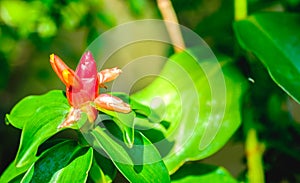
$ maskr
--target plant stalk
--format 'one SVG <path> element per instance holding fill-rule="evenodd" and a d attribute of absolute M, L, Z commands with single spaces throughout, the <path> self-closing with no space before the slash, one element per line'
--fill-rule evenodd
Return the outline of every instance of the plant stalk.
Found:
<path fill-rule="evenodd" d="M 244 19 L 247 17 L 247 0 L 235 0 L 234 3 L 234 9 L 235 13 L 234 11 L 235 21 L 236 21 Z"/>
<path fill-rule="evenodd" d="M 167 30 L 169 34 L 171 40 L 173 44 L 174 50 L 177 53 L 182 51 L 185 49 L 185 45 L 180 29 L 180 25 L 178 24 L 178 20 L 175 12 L 171 2 L 170 0 L 157 0 L 157 4 L 160 11 L 165 22 Z"/>
<path fill-rule="evenodd" d="M 264 183 L 265 181 L 264 177 L 263 162 L 262 160 L 264 148 L 263 144 L 259 143 L 257 138 L 257 134 L 255 129 L 249 129 L 246 139 L 246 154 L 248 170 L 248 175 L 249 183 Z"/>

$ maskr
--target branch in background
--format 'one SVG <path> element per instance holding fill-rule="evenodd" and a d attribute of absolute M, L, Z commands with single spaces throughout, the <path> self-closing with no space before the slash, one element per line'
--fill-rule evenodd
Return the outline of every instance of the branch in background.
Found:
<path fill-rule="evenodd" d="M 167 30 L 172 41 L 175 52 L 180 52 L 185 49 L 185 44 L 180 30 L 180 26 L 179 26 L 177 17 L 170 0 L 157 0 L 158 7 L 161 13 L 163 18 L 166 23 Z"/>
<path fill-rule="evenodd" d="M 248 177 L 249 183 L 264 183 L 264 174 L 262 158 L 264 149 L 263 143 L 262 145 L 257 139 L 257 134 L 255 129 L 250 129 L 247 134 L 246 143 L 246 152 L 248 171 Z"/>

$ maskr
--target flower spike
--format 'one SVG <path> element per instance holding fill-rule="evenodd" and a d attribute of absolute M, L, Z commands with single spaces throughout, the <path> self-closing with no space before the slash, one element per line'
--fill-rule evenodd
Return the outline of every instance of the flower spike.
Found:
<path fill-rule="evenodd" d="M 61 80 L 66 86 L 67 88 L 72 87 L 77 88 L 81 88 L 81 83 L 79 78 L 75 75 L 74 71 L 67 66 L 57 55 L 51 54 L 50 57 L 50 62 L 53 69 L 58 76 Z"/>
<path fill-rule="evenodd" d="M 95 60 L 92 55 L 91 51 L 86 51 L 83 55 L 75 71 L 71 69 L 57 56 L 53 54 L 50 55 L 50 62 L 53 69 L 58 76 L 61 80 L 66 86 L 66 94 L 68 101 L 71 106 L 71 110 L 64 120 L 58 127 L 59 128 L 69 127 L 73 125 L 80 120 L 82 112 L 86 114 L 90 123 L 94 122 L 98 115 L 98 110 L 104 109 L 123 113 L 127 113 L 131 112 L 131 108 L 129 104 L 125 103 L 122 99 L 116 97 L 109 94 L 99 94 L 99 88 L 102 87 L 106 88 L 105 83 L 113 80 L 117 78 L 122 71 L 116 67 L 110 69 L 106 69 L 99 72 L 97 72 L 97 68 Z"/>
<path fill-rule="evenodd" d="M 109 69 L 107 69 L 103 70 L 98 73 L 99 87 L 106 88 L 107 88 L 104 84 L 104 83 L 109 82 L 117 78 L 122 71 L 116 67 L 113 68 Z"/>

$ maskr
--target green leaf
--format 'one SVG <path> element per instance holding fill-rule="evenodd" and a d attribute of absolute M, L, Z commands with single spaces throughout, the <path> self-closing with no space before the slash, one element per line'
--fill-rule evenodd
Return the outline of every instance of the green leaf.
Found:
<path fill-rule="evenodd" d="M 43 95 L 37 96 L 30 96 L 26 97 L 16 104 L 10 113 L 6 115 L 7 121 L 15 127 L 21 129 L 23 128 L 24 124 L 26 124 L 35 113 L 37 113 L 40 108 L 46 105 L 51 105 L 61 103 L 61 105 L 68 105 L 68 102 L 63 92 L 58 90 L 53 90 Z"/>
<path fill-rule="evenodd" d="M 300 46 L 300 26 L 299 21 L 300 15 L 296 14 L 280 13 L 262 13 L 251 16 L 245 20 L 239 21 L 234 23 L 234 28 L 238 41 L 243 48 L 252 52 L 257 56 L 267 69 L 273 80 L 287 93 L 299 103 L 300 101 L 300 63 L 299 65 L 300 56 L 299 52 Z"/>
<path fill-rule="evenodd" d="M 28 97 L 18 103 L 11 113 L 8 117 L 10 123 L 23 128 L 19 147 L 16 159 L 16 166 L 21 167 L 31 163 L 35 161 L 38 148 L 42 143 L 50 137 L 62 130 L 57 128 L 61 124 L 64 119 L 70 108 L 64 95 L 62 91 L 52 91 L 44 95 Z M 18 122 L 23 120 L 23 123 Z"/>
<path fill-rule="evenodd" d="M 117 119 L 128 126 L 133 126 L 134 116 L 135 118 L 135 112 L 131 111 L 130 113 L 124 113 L 113 111 L 107 110 L 102 108 L 96 107 L 96 106 L 92 104 L 95 107 L 100 111 L 112 117 Z"/>
<path fill-rule="evenodd" d="M 135 133 L 135 139 L 133 147 L 129 148 L 123 143 L 110 136 L 108 130 L 103 129 L 98 126 L 88 134 L 84 134 L 88 141 L 93 143 L 95 149 L 100 152 L 104 150 L 122 174 L 131 182 L 169 182 L 170 180 L 167 170 L 158 152 L 154 146 L 143 135 L 139 133 Z M 113 126 L 109 129 L 116 130 L 111 134 L 120 134 L 116 125 L 112 123 L 108 123 Z"/>
<path fill-rule="evenodd" d="M 91 170 L 89 172 L 89 176 L 93 181 L 94 182 L 101 183 L 112 182 L 112 180 L 107 180 L 104 173 L 100 167 L 94 159 L 91 167 Z"/>
<path fill-rule="evenodd" d="M 195 182 L 216 183 L 237 183 L 238 181 L 233 178 L 224 168 L 215 166 L 196 163 L 190 163 L 192 164 L 187 164 L 182 166 L 178 171 L 171 176 L 172 182 L 173 183 L 189 183 Z"/>
<path fill-rule="evenodd" d="M 134 140 L 134 123 L 135 113 L 136 112 L 132 111 L 129 113 L 123 113 L 107 110 L 102 108 L 98 108 L 94 105 L 98 110 L 112 117 L 112 120 L 118 125 L 121 130 L 123 134 L 123 139 L 126 145 L 130 148 L 133 146 Z"/>
<path fill-rule="evenodd" d="M 91 169 L 89 173 L 89 177 L 95 182 L 111 183 L 115 177 L 116 175 L 116 169 L 114 165 L 111 160 L 103 156 L 97 152 L 94 152 L 94 156 L 93 163 Z"/>
<path fill-rule="evenodd" d="M 23 183 L 32 182 L 84 182 L 87 180 L 88 172 L 92 164 L 93 152 L 93 148 L 83 148 L 78 146 L 77 142 L 73 141 L 66 141 L 56 145 L 45 152 L 41 155 L 37 161 L 31 167 L 24 176 L 22 180 Z"/>
<path fill-rule="evenodd" d="M 142 115 L 147 116 L 147 117 L 151 122 L 156 123 L 161 121 L 162 117 L 163 114 L 158 114 L 159 111 L 155 111 L 153 110 L 148 106 L 142 104 L 134 100 L 134 98 L 131 98 L 127 95 L 123 93 L 114 92 L 113 95 L 118 97 L 122 99 L 124 101 L 129 101 L 129 102 L 131 109 L 135 111 L 135 113 L 141 114 Z"/>
<path fill-rule="evenodd" d="M 152 111 L 162 110 L 164 105 L 164 112 L 157 112 L 163 114 L 162 125 L 164 121 L 170 123 L 165 132 L 162 132 L 165 138 L 158 142 L 154 143 L 162 155 L 164 155 L 164 161 L 170 173 L 174 173 L 186 160 L 198 160 L 209 156 L 219 150 L 229 139 L 239 126 L 241 121 L 240 112 L 240 99 L 245 87 L 245 82 L 239 72 L 228 63 L 230 59 L 226 57 L 221 57 L 219 63 L 206 47 L 199 47 L 180 53 L 174 55 L 168 60 L 158 78 L 147 87 L 131 96 L 133 100 L 147 106 L 156 106 L 156 108 L 152 107 Z"/>
<path fill-rule="evenodd" d="M 118 126 L 122 132 L 123 134 L 123 139 L 124 143 L 128 146 L 127 147 L 131 148 L 133 146 L 134 140 L 134 119 L 132 119 L 132 125 L 130 126 L 128 126 L 120 121 L 118 120 L 120 119 L 113 118 L 113 120 Z"/>
<path fill-rule="evenodd" d="M 22 174 L 23 174 L 30 168 L 31 164 L 27 164 L 27 166 L 24 166 L 20 168 L 16 167 L 16 164 L 14 160 L 5 170 L 1 176 L 0 179 L 0 183 L 15 182 L 21 182 L 16 180 L 18 180 L 23 177 Z"/>

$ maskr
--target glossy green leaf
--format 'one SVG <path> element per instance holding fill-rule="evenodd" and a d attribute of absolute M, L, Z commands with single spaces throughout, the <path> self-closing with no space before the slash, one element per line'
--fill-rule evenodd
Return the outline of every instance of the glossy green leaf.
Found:
<path fill-rule="evenodd" d="M 164 126 L 160 123 L 156 123 L 150 122 L 148 118 L 143 116 L 137 116 L 135 119 L 135 128 L 142 132 L 145 136 L 150 139 L 152 143 L 156 142 L 164 138 L 162 134 L 165 134 L 167 131 L 166 127 Z"/>
<path fill-rule="evenodd" d="M 252 52 L 257 56 L 267 69 L 272 78 L 279 86 L 299 103 L 300 101 L 300 63 L 299 65 L 300 56 L 299 52 L 300 46 L 300 26 L 299 21 L 300 15 L 296 14 L 280 13 L 262 13 L 251 16 L 249 18 L 234 23 L 234 27 L 239 43 L 243 48 Z"/>
<path fill-rule="evenodd" d="M 37 96 L 30 96 L 26 97 L 16 104 L 9 114 L 6 115 L 8 122 L 17 128 L 22 129 L 25 123 L 26 125 L 27 121 L 29 121 L 32 116 L 39 111 L 40 108 L 45 106 L 46 105 L 50 105 L 62 103 L 60 104 L 68 105 L 68 102 L 63 92 L 58 90 L 54 90 L 43 95 Z"/>
<path fill-rule="evenodd" d="M 134 123 L 135 113 L 136 112 L 132 111 L 129 113 L 123 113 L 107 110 L 102 108 L 98 108 L 95 106 L 98 110 L 112 117 L 112 120 L 118 125 L 121 130 L 123 134 L 123 139 L 125 143 L 128 147 L 132 147 L 132 146 L 134 142 Z"/>
<path fill-rule="evenodd" d="M 113 95 L 114 95 L 122 99 L 122 100 L 127 102 L 128 101 L 132 110 L 139 114 L 143 115 L 148 118 L 149 121 L 155 123 L 160 122 L 162 118 L 161 115 L 163 114 L 158 114 L 159 111 L 155 111 L 153 110 L 148 106 L 142 104 L 134 100 L 134 98 L 131 98 L 127 95 L 123 93 L 114 92 Z"/>
<path fill-rule="evenodd" d="M 44 95 L 28 97 L 18 103 L 11 113 L 7 117 L 10 122 L 15 125 L 23 128 L 22 131 L 20 143 L 17 155 L 16 160 L 17 167 L 21 167 L 25 165 L 33 162 L 39 146 L 46 140 L 50 137 L 62 130 L 57 128 L 61 123 L 64 119 L 70 108 L 62 91 L 52 91 Z M 18 121 L 24 121 L 24 124 L 23 124 Z M 24 110 L 22 113 L 22 108 Z"/>
<path fill-rule="evenodd" d="M 134 144 L 132 148 L 128 148 L 123 142 L 118 141 L 114 136 L 114 139 L 108 131 L 103 129 L 98 126 L 88 134 L 85 134 L 85 136 L 88 140 L 88 141 L 93 143 L 93 147 L 98 151 L 101 152 L 102 148 L 112 160 L 121 173 L 131 182 L 169 182 L 170 180 L 167 170 L 157 150 L 142 134 L 138 133 L 135 134 L 135 139 Z M 114 123 L 109 123 L 113 126 L 108 127 L 115 132 L 111 134 L 120 134 L 121 132 L 116 128 L 118 128 Z"/>
<path fill-rule="evenodd" d="M 93 182 L 105 183 L 110 181 L 109 180 L 107 181 L 103 171 L 102 170 L 95 160 L 94 159 L 89 173 L 89 176 Z"/>
<path fill-rule="evenodd" d="M 14 160 L 5 170 L 1 176 L 0 179 L 0 183 L 15 182 L 20 182 L 21 178 L 23 177 L 22 174 L 23 174 L 30 168 L 31 164 L 26 165 L 28 166 L 19 167 L 21 168 L 16 167 L 16 164 Z"/>
<path fill-rule="evenodd" d="M 233 178 L 224 168 L 211 165 L 208 165 L 196 163 L 192 163 L 190 164 L 186 164 L 181 167 L 178 171 L 171 176 L 172 182 L 173 183 L 190 183 L 194 182 L 217 183 L 237 183 L 238 181 Z"/>
<path fill-rule="evenodd" d="M 91 169 L 89 173 L 89 176 L 94 182 L 111 183 L 114 179 L 116 175 L 116 169 L 114 165 L 111 160 L 103 156 L 97 152 L 94 152 L 94 156 L 93 163 Z"/>
<path fill-rule="evenodd" d="M 92 164 L 93 152 L 93 148 L 83 148 L 78 146 L 77 142 L 73 141 L 66 141 L 56 145 L 45 152 L 39 157 L 38 161 L 34 163 L 24 176 L 22 180 L 23 183 L 32 182 L 79 182 L 84 182 L 87 180 L 88 172 Z"/>
<path fill-rule="evenodd" d="M 136 114 L 132 111 L 129 113 L 124 113 L 112 111 L 101 108 L 98 108 L 95 106 L 98 110 L 112 117 L 117 119 L 128 126 L 132 126 L 133 124 L 134 119 L 135 115 Z"/>
<path fill-rule="evenodd" d="M 163 114 L 163 121 L 170 122 L 170 126 L 163 133 L 165 138 L 155 144 L 162 155 L 164 155 L 164 161 L 171 173 L 175 172 L 186 160 L 197 160 L 202 159 L 218 151 L 229 139 L 239 126 L 241 121 L 240 112 L 240 99 L 245 87 L 245 82 L 239 72 L 228 63 L 230 59 L 226 57 L 220 57 L 220 65 L 213 56 L 208 54 L 209 49 L 199 47 L 172 56 L 168 61 L 157 79 L 147 87 L 131 96 L 132 99 L 147 106 L 152 106 L 153 111 L 165 109 L 157 113 Z"/>
<path fill-rule="evenodd" d="M 118 125 L 121 130 L 123 134 L 123 140 L 126 145 L 130 148 L 133 146 L 134 140 L 134 121 L 132 118 L 132 125 L 130 126 L 128 126 L 117 119 L 115 118 L 113 118 L 113 121 Z"/>

